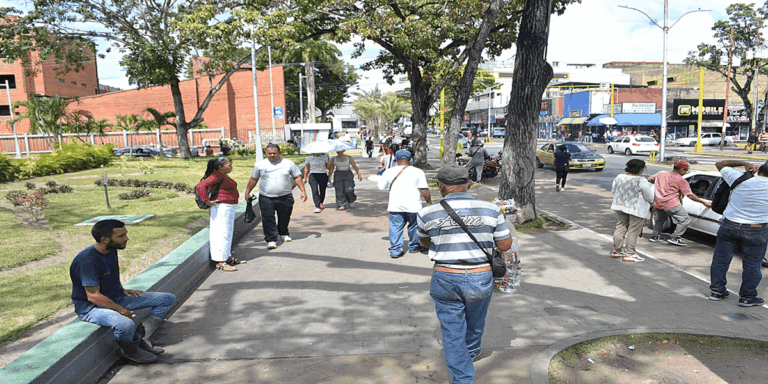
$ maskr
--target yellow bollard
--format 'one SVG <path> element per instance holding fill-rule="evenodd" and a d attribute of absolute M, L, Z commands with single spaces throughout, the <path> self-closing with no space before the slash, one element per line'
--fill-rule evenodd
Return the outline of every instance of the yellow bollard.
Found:
<path fill-rule="evenodd" d="M 649 158 L 649 162 L 655 162 L 657 152 L 650 152 Z"/>

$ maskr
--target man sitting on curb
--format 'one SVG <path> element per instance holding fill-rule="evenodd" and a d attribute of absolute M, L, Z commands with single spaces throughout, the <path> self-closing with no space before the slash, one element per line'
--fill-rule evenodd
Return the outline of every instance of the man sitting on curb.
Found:
<path fill-rule="evenodd" d="M 654 191 L 655 195 L 653 204 L 655 213 L 654 222 L 653 233 L 649 241 L 654 242 L 660 241 L 660 234 L 667 217 L 671 218 L 677 226 L 670 238 L 666 240 L 669 244 L 680 246 L 686 246 L 687 244 L 683 242 L 681 238 L 690 223 L 690 218 L 687 212 L 682 205 L 683 196 L 687 196 L 692 200 L 701 203 L 707 207 L 711 207 L 711 202 L 701 199 L 693 193 L 688 182 L 682 176 L 688 172 L 689 168 L 689 163 L 682 161 L 678 161 L 674 166 L 672 171 L 666 172 L 660 172 L 648 178 L 648 181 L 655 184 Z"/>
<path fill-rule="evenodd" d="M 79 253 L 74 259 L 70 267 L 70 276 L 73 286 L 71 298 L 75 306 L 75 311 L 79 319 L 112 329 L 120 350 L 121 355 L 136 363 L 150 363 L 157 360 L 156 354 L 163 353 L 163 348 L 153 346 L 143 338 L 144 334 L 150 334 L 163 324 L 166 315 L 174 304 L 176 298 L 172 293 L 150 292 L 124 289 L 121 283 L 117 250 L 125 248 L 128 240 L 127 231 L 123 222 L 116 220 L 101 220 L 94 225 L 91 231 L 96 243 Z M 152 308 L 144 322 L 147 326 L 134 324 L 132 310 Z"/>
<path fill-rule="evenodd" d="M 744 174 L 731 167 L 744 166 L 746 170 L 759 175 L 743 182 L 731 191 L 730 200 L 724 212 L 717 235 L 717 241 L 710 270 L 711 278 L 711 294 L 708 300 L 719 301 L 728 296 L 726 275 L 735 252 L 741 249 L 742 259 L 742 283 L 740 288 L 738 305 L 744 307 L 760 306 L 765 303 L 762 298 L 757 297 L 757 287 L 762 279 L 761 266 L 768 242 L 768 162 L 759 167 L 747 162 L 734 160 L 719 161 L 715 164 L 727 184 L 731 185 Z"/>

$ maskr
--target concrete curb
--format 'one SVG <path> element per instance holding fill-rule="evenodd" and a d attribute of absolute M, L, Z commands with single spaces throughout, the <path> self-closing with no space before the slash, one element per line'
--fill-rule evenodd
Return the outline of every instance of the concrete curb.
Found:
<path fill-rule="evenodd" d="M 97 381 L 121 358 L 111 330 L 76 319 L 42 341 L 0 370 L 0 383 L 29 384 L 35 383 L 68 384 L 93 383 Z M 210 260 L 209 237 L 209 228 L 204 228 L 177 248 L 125 284 L 126 288 L 143 290 L 169 292 L 176 295 L 177 300 L 171 313 L 176 310 L 197 287 L 204 280 L 215 270 Z M 233 240 L 235 242 L 252 229 L 261 221 L 258 205 L 253 207 L 258 219 L 246 225 L 243 220 L 246 205 L 244 201 L 237 208 Z M 146 309 L 138 312 L 135 321 L 140 321 L 149 313 Z"/>
<path fill-rule="evenodd" d="M 751 156 L 735 155 L 719 154 L 707 153 L 685 152 L 684 153 L 684 154 L 701 156 L 718 157 L 736 158 L 752 160 L 764 160 L 768 159 L 768 157 L 759 157 Z"/>
<path fill-rule="evenodd" d="M 659 333 L 684 334 L 707 336 L 714 336 L 768 342 L 768 336 L 754 337 L 756 335 L 742 335 L 737 333 L 727 332 L 706 332 L 694 329 L 680 328 L 627 328 L 623 329 L 617 329 L 587 333 L 558 341 L 549 346 L 535 357 L 530 369 L 532 384 L 550 384 L 548 369 L 552 359 L 562 351 L 570 347 L 583 342 L 604 337 L 636 334 Z"/>

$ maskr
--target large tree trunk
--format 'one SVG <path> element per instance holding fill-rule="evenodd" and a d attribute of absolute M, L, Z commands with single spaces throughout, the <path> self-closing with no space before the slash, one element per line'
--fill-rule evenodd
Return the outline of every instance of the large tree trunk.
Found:
<path fill-rule="evenodd" d="M 455 156 L 459 132 L 468 100 L 472 90 L 479 63 L 482 58 L 481 55 L 490 32 L 493 27 L 500 8 L 501 0 L 493 0 L 490 5 L 485 14 L 483 22 L 470 48 L 468 59 L 458 90 L 455 92 L 456 96 L 455 104 L 451 114 L 448 130 L 444 133 L 444 150 L 441 159 L 441 168 L 454 163 L 457 160 Z"/>
<path fill-rule="evenodd" d="M 424 169 L 428 167 L 427 158 L 427 138 L 426 131 L 428 120 L 428 111 L 434 101 L 430 93 L 430 87 L 422 82 L 420 76 L 417 76 L 411 83 L 411 97 L 413 114 L 412 125 L 412 143 L 414 151 L 413 158 L 413 165 L 419 168 Z"/>
<path fill-rule="evenodd" d="M 502 159 L 502 179 L 498 196 L 502 199 L 514 198 L 519 211 L 517 216 L 519 221 L 526 222 L 536 218 L 535 203 L 535 158 L 538 116 L 544 90 L 553 76 L 553 69 L 546 61 L 551 5 L 551 0 L 526 0 L 518 35 L 517 48 L 511 93 L 506 118 L 507 126 Z"/>
<path fill-rule="evenodd" d="M 309 123 L 316 123 L 315 108 L 316 92 L 315 85 L 314 66 L 313 61 L 309 60 L 305 63 L 305 70 L 307 83 L 308 113 Z"/>
<path fill-rule="evenodd" d="M 186 120 L 183 103 L 182 94 L 180 90 L 178 78 L 174 78 L 170 83 L 176 117 L 176 129 L 179 148 L 179 153 L 182 158 L 191 158 L 192 156 L 188 140 L 188 136 L 189 124 Z"/>

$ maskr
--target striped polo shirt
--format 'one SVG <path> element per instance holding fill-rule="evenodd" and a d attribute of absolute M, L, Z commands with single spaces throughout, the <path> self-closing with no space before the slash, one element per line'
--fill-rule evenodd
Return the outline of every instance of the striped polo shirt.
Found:
<path fill-rule="evenodd" d="M 487 263 L 487 256 L 458 224 L 454 222 L 439 203 L 422 208 L 417 214 L 417 233 L 420 238 L 431 238 L 429 253 L 430 259 L 441 265 L 459 268 L 474 267 L 480 264 Z M 444 198 L 463 220 L 468 228 L 486 251 L 491 254 L 496 242 L 510 237 L 510 233 L 503 215 L 498 205 L 477 199 L 466 193 L 451 193 Z"/>

